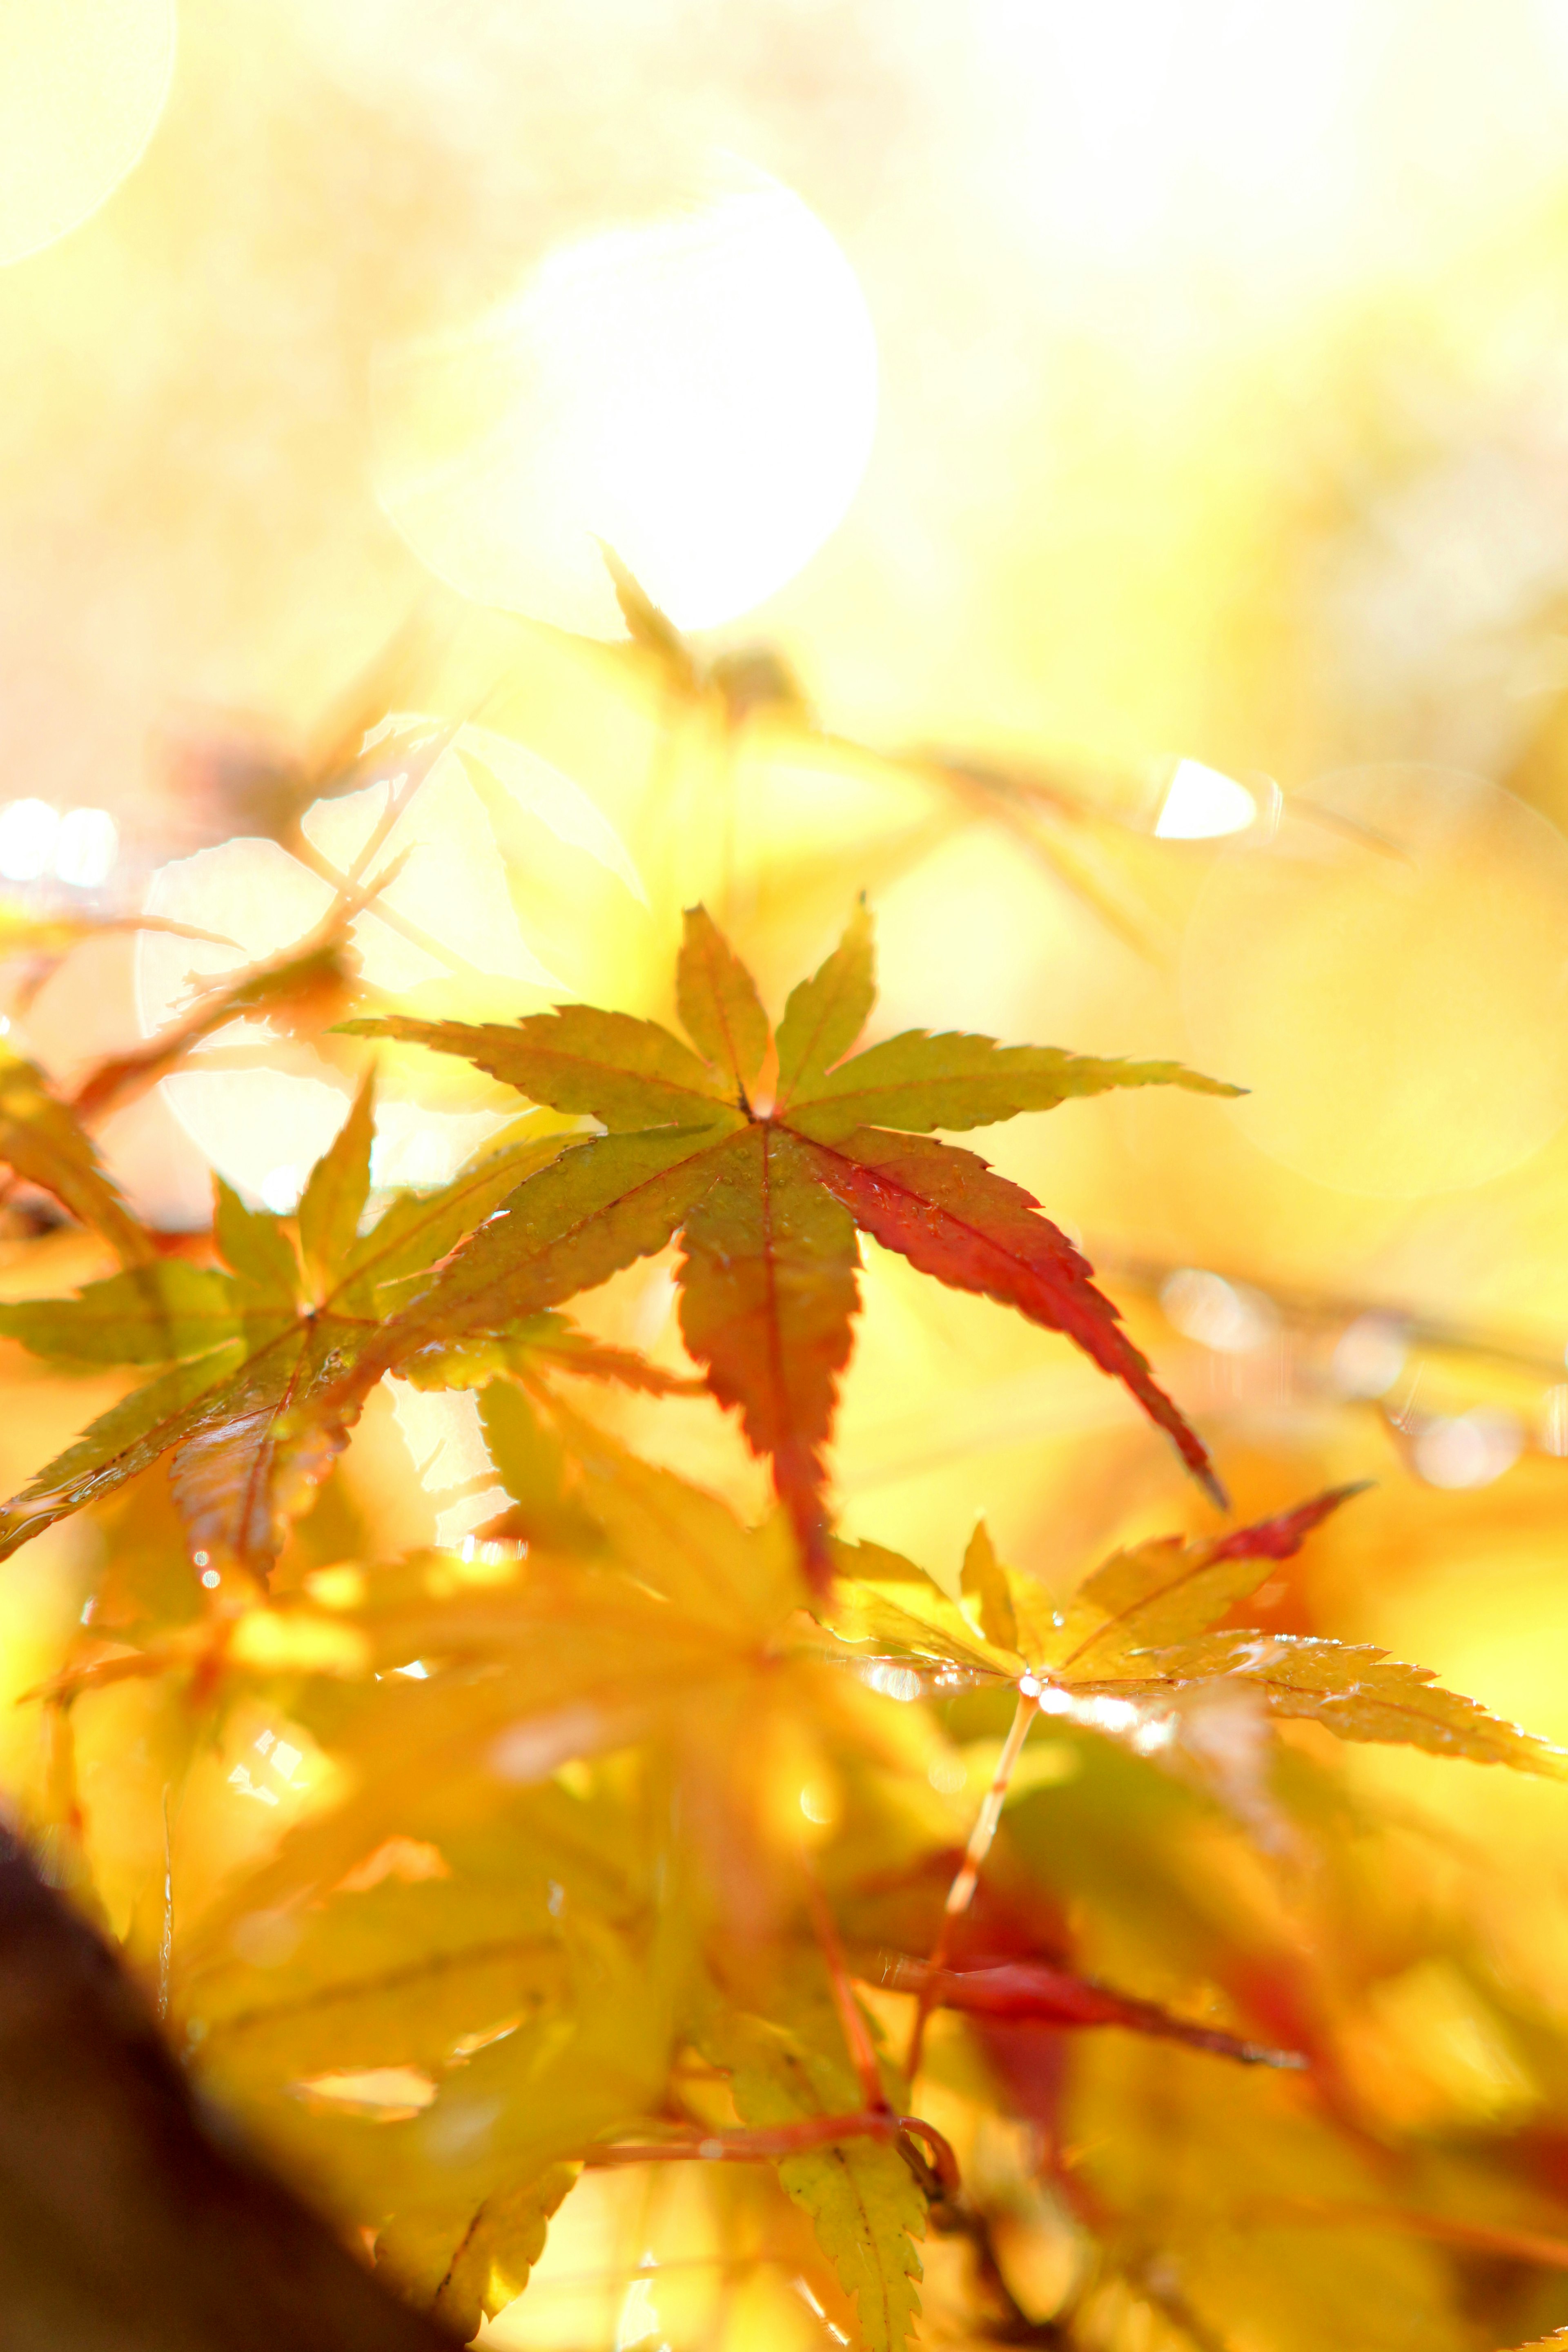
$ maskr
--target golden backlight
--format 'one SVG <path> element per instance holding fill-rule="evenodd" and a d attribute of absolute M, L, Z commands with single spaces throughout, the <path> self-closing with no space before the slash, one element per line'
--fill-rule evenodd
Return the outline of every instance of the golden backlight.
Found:
<path fill-rule="evenodd" d="M 152 134 L 167 97 L 175 51 L 175 15 L 172 0 L 3 0 L 0 9 L 0 264 L 17 261 L 50 245 L 95 213 L 137 163 Z"/>
<path fill-rule="evenodd" d="M 599 542 L 610 545 L 680 627 L 709 627 L 751 609 L 797 572 L 842 519 L 868 458 L 877 407 L 876 341 L 853 271 L 825 226 L 791 191 L 752 169 L 727 163 L 710 192 L 671 212 L 606 231 L 549 254 L 510 301 L 457 330 L 383 349 L 374 373 L 377 482 L 384 508 L 417 553 L 441 576 L 474 598 L 606 635 L 618 630 Z"/>

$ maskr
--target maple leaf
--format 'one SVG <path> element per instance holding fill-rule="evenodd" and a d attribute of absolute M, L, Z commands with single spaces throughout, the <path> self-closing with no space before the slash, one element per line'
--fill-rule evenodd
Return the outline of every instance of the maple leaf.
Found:
<path fill-rule="evenodd" d="M 542 2251 L 549 2221 L 578 2178 L 575 2167 L 554 2164 L 535 2178 L 493 2193 L 475 2210 L 400 2213 L 376 2235 L 375 2267 L 405 2299 L 447 2326 L 467 2343 L 487 2316 L 494 2316 L 524 2292 L 531 2271 Z"/>
<path fill-rule="evenodd" d="M 103 1497 L 165 1455 L 189 1544 L 204 1571 L 265 1574 L 289 1528 L 331 1466 L 374 1377 L 357 1370 L 400 1282 L 440 1255 L 559 1146 L 555 1137 L 525 1139 L 490 1153 L 433 1195 L 399 1197 L 367 1235 L 356 1232 L 369 1187 L 373 1086 L 367 1076 L 336 1139 L 311 1173 L 299 1208 L 297 1251 L 286 1219 L 248 1209 L 218 1180 L 214 1234 L 227 1270 L 200 1268 L 174 1260 L 127 1270 L 66 1299 L 28 1300 L 0 1307 L 0 1330 L 59 1365 L 119 1363 L 169 1368 L 108 1411 L 0 1513 L 0 1558 L 58 1519 Z"/>
<path fill-rule="evenodd" d="M 900 2352 L 921 2313 L 918 2285 L 922 2274 L 918 2245 L 925 2231 L 925 2200 L 903 2158 L 892 2146 L 861 2137 L 788 2158 L 779 2164 L 779 2178 L 789 2195 L 810 2214 L 819 2242 L 847 2293 L 854 2295 L 865 2352 Z M 736 2109 L 747 2125 L 788 2125 L 812 2116 L 843 2115 L 859 2103 L 855 2074 L 827 2041 L 823 2023 L 804 2011 L 788 2024 L 735 2013 L 712 2021 L 700 2045 L 729 2075 Z"/>
<path fill-rule="evenodd" d="M 47 1192 L 84 1224 L 101 1233 L 127 1265 L 148 1262 L 154 1255 L 151 1238 L 129 1211 L 118 1189 L 101 1166 L 96 1149 L 75 1111 L 53 1094 L 41 1072 L 28 1060 L 12 1055 L 0 1062 L 0 1161 L 10 1167 L 16 1176 Z"/>
<path fill-rule="evenodd" d="M 1159 1538 L 1116 1554 L 1085 1580 L 1066 1612 L 1043 1609 L 1039 1588 L 1001 1568 L 982 1529 L 965 1555 L 963 1588 L 984 1613 L 978 1634 L 957 1605 L 913 1564 L 872 1546 L 836 1547 L 845 1579 L 824 1622 L 858 1643 L 873 1638 L 891 1654 L 914 1658 L 964 1679 L 1013 1681 L 1026 1706 L 1109 1732 L 1141 1731 L 1218 1684 L 1251 1693 L 1268 1715 L 1317 1719 L 1342 1738 L 1413 1745 L 1436 1754 L 1503 1764 L 1553 1779 L 1568 1775 L 1568 1753 L 1437 1685 L 1430 1672 L 1367 1646 L 1241 1629 L 1209 1630 L 1262 1581 L 1271 1565 L 1294 1554 L 1327 1517 L 1365 1488 L 1363 1482 L 1327 1491 L 1281 1514 L 1212 1539 Z M 1011 1611 L 1013 1641 L 1005 1642 L 1006 1609 Z"/>
<path fill-rule="evenodd" d="M 857 1231 L 868 1233 L 952 1286 L 985 1294 L 1068 1336 L 1103 1370 L 1122 1381 L 1217 1500 L 1221 1498 L 1205 1448 L 1127 1338 L 1085 1260 L 1023 1189 L 922 1129 L 970 1128 L 1114 1087 L 1170 1083 L 1219 1095 L 1237 1091 L 1172 1064 L 1101 1061 L 974 1036 L 910 1032 L 847 1059 L 875 998 L 871 930 L 862 906 L 837 951 L 791 995 L 775 1040 L 779 1082 L 771 1108 L 760 1103 L 771 1032 L 752 979 L 701 907 L 688 911 L 677 972 L 677 1004 L 696 1052 L 653 1021 L 571 1005 L 504 1027 L 391 1017 L 345 1024 L 353 1034 L 389 1037 L 461 1055 L 543 1105 L 597 1119 L 605 1133 L 569 1147 L 461 1249 L 383 1335 L 384 1362 L 472 1328 L 502 1329 L 683 1237 L 678 1277 L 682 1335 L 716 1399 L 737 1411 L 752 1451 L 766 1455 L 815 1582 L 829 1577 L 825 1456 L 858 1305 Z"/>

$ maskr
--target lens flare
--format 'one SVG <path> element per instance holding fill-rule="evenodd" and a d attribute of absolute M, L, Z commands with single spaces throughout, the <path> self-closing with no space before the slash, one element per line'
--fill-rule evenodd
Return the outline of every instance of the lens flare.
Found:
<path fill-rule="evenodd" d="M 373 375 L 377 487 L 387 514 L 429 567 L 468 596 L 596 635 L 620 634 L 599 542 L 609 544 L 679 627 L 710 627 L 755 606 L 798 572 L 837 527 L 858 486 L 872 444 L 878 391 L 875 334 L 856 275 L 826 228 L 794 193 L 758 172 L 730 164 L 718 186 L 680 209 L 567 245 L 548 256 L 512 299 L 464 328 L 383 349 Z"/>
<path fill-rule="evenodd" d="M 174 0 L 0 0 L 0 265 L 16 262 L 51 245 L 95 214 L 140 159 L 163 110 L 176 53 Z"/>

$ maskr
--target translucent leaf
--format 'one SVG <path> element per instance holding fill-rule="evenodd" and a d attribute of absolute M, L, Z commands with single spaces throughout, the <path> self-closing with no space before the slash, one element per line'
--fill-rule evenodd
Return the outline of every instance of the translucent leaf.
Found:
<path fill-rule="evenodd" d="M 402 1016 L 346 1024 L 347 1034 L 387 1037 L 460 1056 L 534 1100 L 565 1112 L 591 1115 L 614 1133 L 668 1125 L 706 1123 L 734 1117 L 725 1087 L 688 1047 L 654 1022 L 581 1005 L 569 1005 L 507 1025 L 473 1026 L 455 1022 L 426 1023 Z"/>
<path fill-rule="evenodd" d="M 705 1058 L 746 1098 L 753 1095 L 770 1039 L 769 1025 L 752 976 L 700 905 L 687 910 L 677 971 L 677 1003 L 682 1024 Z"/>
<path fill-rule="evenodd" d="M 777 1033 L 779 1111 L 784 1115 L 799 1090 L 815 1087 L 858 1040 L 875 1002 L 875 967 L 872 929 L 868 912 L 862 898 L 841 942 L 816 974 L 793 990 Z"/>
<path fill-rule="evenodd" d="M 1017 1623 L 1008 1580 L 997 1559 L 984 1520 L 978 1522 L 966 1549 L 961 1570 L 961 1592 L 973 1602 L 981 1630 L 986 1639 L 1003 1649 L 1016 1651 L 1019 1648 Z"/>
<path fill-rule="evenodd" d="M 95 1148 L 79 1121 L 79 1114 L 54 1097 L 35 1065 L 16 1057 L 0 1061 L 0 1160 L 19 1177 L 50 1193 L 84 1225 L 101 1234 L 128 1265 L 142 1262 L 153 1255 L 148 1236 L 125 1206 L 119 1192 L 102 1168 Z"/>
<path fill-rule="evenodd" d="M 374 1124 L 374 1072 L 367 1072 L 337 1137 L 311 1171 L 299 1203 L 298 1220 L 301 1251 L 306 1270 L 321 1297 L 353 1247 L 369 1190 Z"/>
<path fill-rule="evenodd" d="M 925 2200 L 895 2147 L 860 2137 L 781 2161 L 778 2177 L 788 2192 L 810 2215 L 821 2245 L 847 2293 L 854 2296 L 866 2352 L 900 2352 L 920 2315 L 917 2284 L 922 2274 L 917 2243 L 925 2231 Z M 736 2019 L 712 2045 L 713 2054 L 728 2069 L 737 2110 L 747 2125 L 780 2125 L 809 2116 L 850 2114 L 860 2105 L 859 2084 L 842 2057 L 762 2019 Z M 837 2032 L 828 2014 L 826 2032 Z"/>
<path fill-rule="evenodd" d="M 1006 1047 L 984 1036 L 910 1031 L 870 1048 L 806 1086 L 797 1084 L 791 1094 L 790 1124 L 821 1141 L 838 1141 L 863 1125 L 905 1130 L 963 1129 L 1005 1120 L 1022 1112 L 1048 1110 L 1067 1099 L 1120 1088 L 1167 1084 L 1210 1095 L 1235 1096 L 1246 1090 L 1188 1071 L 1178 1063 L 1095 1060 L 1045 1047 Z"/>
<path fill-rule="evenodd" d="M 828 1579 L 823 1450 L 832 1431 L 838 1374 L 848 1359 L 858 1303 L 858 1245 L 852 1220 L 816 1181 L 808 1152 L 787 1130 L 755 1125 L 729 1141 L 715 1160 L 710 1184 L 686 1219 L 679 1297 L 681 1332 L 690 1356 L 707 1368 L 710 1388 L 721 1404 L 738 1408 L 751 1449 L 771 1458 L 775 1491 L 790 1514 L 813 1580 L 822 1586 Z"/>
<path fill-rule="evenodd" d="M 291 1244 L 279 1218 L 268 1212 L 250 1210 L 220 1176 L 215 1176 L 215 1239 L 226 1262 L 237 1275 L 273 1299 L 292 1307 L 298 1302 L 300 1269 Z"/>
<path fill-rule="evenodd" d="M 141 1266 L 89 1286 L 69 1299 L 38 1299 L 0 1304 L 0 1333 L 17 1339 L 33 1353 L 59 1363 L 142 1366 L 164 1364 L 204 1354 L 238 1335 L 239 1320 L 232 1283 L 226 1275 L 170 1258 Z"/>
<path fill-rule="evenodd" d="M 1121 1670 L 1133 1653 L 1166 1644 L 1204 1631 L 1258 1587 L 1271 1565 L 1296 1553 L 1310 1534 L 1343 1503 L 1364 1489 L 1360 1484 L 1335 1488 L 1267 1520 L 1209 1540 L 1155 1539 L 1116 1555 L 1090 1575 L 1076 1594 L 1065 1625 L 1037 1655 L 1066 1679 L 1093 1678 Z"/>
<path fill-rule="evenodd" d="M 487 2316 L 493 2316 L 521 2294 L 544 2246 L 549 2221 L 578 2178 L 575 2167 L 556 2164 L 531 2180 L 492 2193 L 476 2211 L 452 2216 L 439 2212 L 400 2213 L 377 2234 L 374 2265 L 405 2299 L 451 2328 L 465 2344 Z"/>
<path fill-rule="evenodd" d="M 1399 1662 L 1374 1648 L 1310 1637 L 1236 1632 L 1211 1633 L 1174 1646 L 1128 1656 L 1124 1673 L 1097 1687 L 1144 1704 L 1222 1676 L 1257 1692 L 1270 1714 L 1319 1720 L 1342 1738 L 1412 1745 L 1434 1754 L 1507 1766 L 1552 1778 L 1568 1777 L 1568 1753 L 1437 1685 L 1430 1670 Z M 1068 1686 L 1079 1691 L 1089 1686 L 1074 1676 Z"/>

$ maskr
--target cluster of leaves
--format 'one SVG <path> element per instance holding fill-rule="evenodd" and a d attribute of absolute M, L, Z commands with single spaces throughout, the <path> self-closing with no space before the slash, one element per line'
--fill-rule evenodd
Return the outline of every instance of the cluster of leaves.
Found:
<path fill-rule="evenodd" d="M 1065 1336 L 1130 1391 L 1216 1499 L 1206 1451 L 1131 1342 L 1082 1255 L 1023 1190 L 939 1138 L 1119 1086 L 1217 1087 L 1170 1064 L 1121 1064 L 921 1030 L 856 1051 L 874 995 L 866 913 L 771 1028 L 749 973 L 700 908 L 688 914 L 674 991 L 689 1045 L 654 1022 L 574 1004 L 509 1025 L 362 1018 L 349 1033 L 459 1055 L 519 1093 L 520 1124 L 445 1187 L 371 1203 L 372 1072 L 290 1217 L 252 1208 L 219 1183 L 210 1244 L 173 1253 L 132 1219 L 94 1159 L 82 1118 L 27 1071 L 12 1087 L 13 1167 L 98 1226 L 122 1263 L 71 1297 L 5 1305 L 0 1330 L 64 1372 L 122 1366 L 147 1376 L 6 1507 L 5 1550 L 84 1510 L 107 1531 L 110 1561 L 169 1546 L 168 1497 L 189 1566 L 148 1580 L 140 1611 L 88 1620 L 34 1700 L 58 1758 L 43 1808 L 60 1874 L 94 1899 L 94 1838 L 69 1769 L 72 1726 L 139 1685 L 174 1721 L 155 1933 L 138 1931 L 192 2067 L 344 2222 L 368 2233 L 381 2275 L 462 2341 L 525 2290 L 553 2220 L 675 2167 L 704 2184 L 723 2242 L 836 2336 L 897 2352 L 910 2336 L 1104 2345 L 1137 2323 L 1149 2341 L 1473 2348 L 1479 2341 L 1439 2263 L 1568 2263 L 1568 2250 L 1466 2148 L 1409 2156 L 1355 2097 L 1336 2042 L 1333 2004 L 1278 1916 L 1237 1894 L 1240 1853 L 1315 1853 L 1321 1874 L 1352 1866 L 1332 1780 L 1312 1751 L 1277 1745 L 1279 1720 L 1558 1779 L 1568 1758 L 1379 1651 L 1250 1624 L 1248 1598 L 1348 1497 L 1343 1489 L 1223 1535 L 1140 1543 L 1098 1567 L 1065 1607 L 998 1559 L 984 1528 L 943 1574 L 832 1532 L 826 1452 L 858 1306 L 858 1233 Z M 472 1391 L 509 1507 L 462 1548 L 368 1558 L 333 1539 L 322 1486 L 383 1374 Z M 314 1751 L 321 1791 L 185 1920 L 173 1907 L 183 1787 L 259 1713 L 256 1751 Z M 769 1465 L 779 1507 L 760 1526 L 610 1437 L 582 1403 L 583 1378 L 661 1391 L 703 1384 Z M 563 1307 L 673 1239 L 689 1381 L 589 1337 Z M 324 940 L 207 1006 L 205 1028 L 265 1002 L 346 1009 L 342 944 Z M 1326 2265 L 1313 2244 L 1335 2227 L 1352 2252 Z M 171 1065 L 155 1040 L 127 1085 Z"/>

